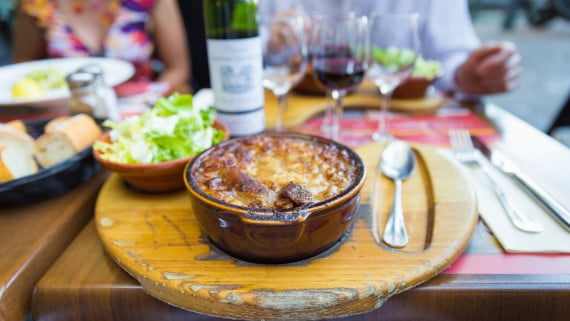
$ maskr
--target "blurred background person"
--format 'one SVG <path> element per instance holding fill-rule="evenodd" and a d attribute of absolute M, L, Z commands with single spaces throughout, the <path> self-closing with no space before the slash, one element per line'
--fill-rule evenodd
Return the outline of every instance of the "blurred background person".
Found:
<path fill-rule="evenodd" d="M 332 0 L 322 1 L 300 0 L 289 0 L 271 1 L 265 0 L 260 2 L 260 10 L 263 14 L 269 12 L 280 12 L 286 15 L 290 15 L 292 10 L 299 10 L 309 17 L 320 14 L 332 15 L 353 12 L 360 15 L 369 15 L 373 12 L 380 14 L 399 14 L 416 12 L 420 14 L 420 29 L 421 55 L 426 59 L 439 61 L 443 68 L 442 76 L 436 85 L 443 90 L 453 90 L 460 93 L 470 95 L 482 95 L 509 92 L 518 86 L 520 75 L 520 63 L 521 59 L 514 44 L 510 42 L 490 43 L 482 46 L 472 25 L 466 0 L 400 0 L 384 1 L 362 0 Z M 398 26 L 394 26 L 394 32 L 398 32 Z"/>
<path fill-rule="evenodd" d="M 93 56 L 115 58 L 129 61 L 135 66 L 136 72 L 133 81 L 149 81 L 153 79 L 153 56 L 155 52 L 162 65 L 156 81 L 167 83 L 175 91 L 189 91 L 190 66 L 184 28 L 176 0 L 20 0 L 15 15 L 13 30 L 13 47 L 12 56 L 14 63 L 46 58 Z"/>

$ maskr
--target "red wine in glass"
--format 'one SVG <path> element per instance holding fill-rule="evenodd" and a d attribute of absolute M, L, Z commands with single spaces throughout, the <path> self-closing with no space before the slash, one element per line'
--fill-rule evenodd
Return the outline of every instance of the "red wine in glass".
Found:
<path fill-rule="evenodd" d="M 355 59 L 347 58 L 323 58 L 314 60 L 314 71 L 319 83 L 328 90 L 349 90 L 361 83 L 365 74 L 365 67 L 363 63 Z"/>
<path fill-rule="evenodd" d="M 342 16 L 325 16 L 315 18 L 312 39 L 313 46 L 311 50 L 314 75 L 318 83 L 327 90 L 334 101 L 334 107 L 327 109 L 325 120 L 329 114 L 331 119 L 330 132 L 332 140 L 339 140 L 340 136 L 342 113 L 342 98 L 349 90 L 353 89 L 363 81 L 368 65 L 369 48 L 368 35 L 368 18 L 364 16 L 357 16 L 353 14 Z"/>

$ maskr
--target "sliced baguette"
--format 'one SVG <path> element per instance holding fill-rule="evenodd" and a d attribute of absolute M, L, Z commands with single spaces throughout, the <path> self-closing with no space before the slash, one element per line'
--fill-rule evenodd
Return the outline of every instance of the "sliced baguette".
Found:
<path fill-rule="evenodd" d="M 14 129 L 20 132 L 28 134 L 27 133 L 27 129 L 24 123 L 20 120 L 14 120 L 6 123 L 5 124 Z"/>
<path fill-rule="evenodd" d="M 0 146 L 0 183 L 34 174 L 39 170 L 32 154 L 23 146 L 11 144 Z"/>
<path fill-rule="evenodd" d="M 30 136 L 17 130 L 10 126 L 5 124 L 0 124 L 0 182 L 2 182 L 36 173 L 38 170 L 37 165 L 33 159 L 34 147 L 34 141 Z"/>
<path fill-rule="evenodd" d="M 44 129 L 44 133 L 49 133 L 54 131 L 65 122 L 69 120 L 72 117 L 68 116 L 61 116 L 52 120 L 47 123 Z"/>
<path fill-rule="evenodd" d="M 26 133 L 19 131 L 8 125 L 4 124 L 0 124 L 0 146 L 13 145 L 20 146 L 25 149 L 27 153 L 33 155 L 34 151 L 34 142 L 33 138 Z"/>
<path fill-rule="evenodd" d="M 79 114 L 68 119 L 56 122 L 49 130 L 46 129 L 46 133 L 36 140 L 35 147 L 35 154 L 38 161 L 43 167 L 48 167 L 67 159 L 91 145 L 103 132 L 91 117 L 83 114 Z"/>

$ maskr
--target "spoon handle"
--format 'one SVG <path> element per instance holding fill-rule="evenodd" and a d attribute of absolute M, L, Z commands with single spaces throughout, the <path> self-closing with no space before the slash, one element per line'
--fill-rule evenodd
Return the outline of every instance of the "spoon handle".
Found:
<path fill-rule="evenodd" d="M 384 231 L 383 238 L 384 242 L 393 247 L 398 248 L 404 247 L 408 242 L 408 238 L 406 230 L 405 225 L 403 214 L 402 203 L 402 182 L 399 178 L 394 180 L 395 183 L 394 200 L 393 204 L 387 224 Z"/>

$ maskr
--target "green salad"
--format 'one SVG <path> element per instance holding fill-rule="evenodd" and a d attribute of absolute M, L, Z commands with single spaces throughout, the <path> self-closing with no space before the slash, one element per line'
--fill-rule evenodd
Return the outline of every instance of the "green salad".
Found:
<path fill-rule="evenodd" d="M 386 49 L 376 48 L 378 47 L 372 47 L 372 58 L 379 64 L 385 67 L 398 67 L 402 66 L 409 65 L 414 62 L 415 56 L 414 52 L 410 50 L 406 49 L 399 49 L 394 47 L 390 47 Z"/>
<path fill-rule="evenodd" d="M 423 57 L 419 56 L 415 63 L 413 72 L 412 77 L 432 79 L 437 76 L 440 72 L 441 68 L 441 64 L 439 62 L 431 60 L 424 60 Z"/>
<path fill-rule="evenodd" d="M 185 94 L 174 94 L 170 97 L 160 99 L 153 108 L 140 115 L 128 118 L 122 122 L 118 123 L 107 120 L 103 125 L 112 129 L 110 133 L 111 143 L 107 143 L 99 141 L 95 142 L 93 148 L 101 152 L 103 158 L 112 162 L 132 164 L 149 163 L 158 163 L 193 156 L 222 141 L 225 133 L 213 127 L 215 111 L 212 107 L 200 110 L 193 106 L 193 96 Z"/>
<path fill-rule="evenodd" d="M 372 49 L 372 59 L 379 64 L 387 68 L 392 68 L 396 69 L 414 63 L 414 67 L 412 77 L 419 77 L 431 79 L 437 76 L 441 70 L 441 66 L 439 62 L 431 60 L 426 60 L 420 56 L 416 57 L 412 50 L 404 49 L 400 49 L 392 47 L 385 49 L 374 47 Z"/>

